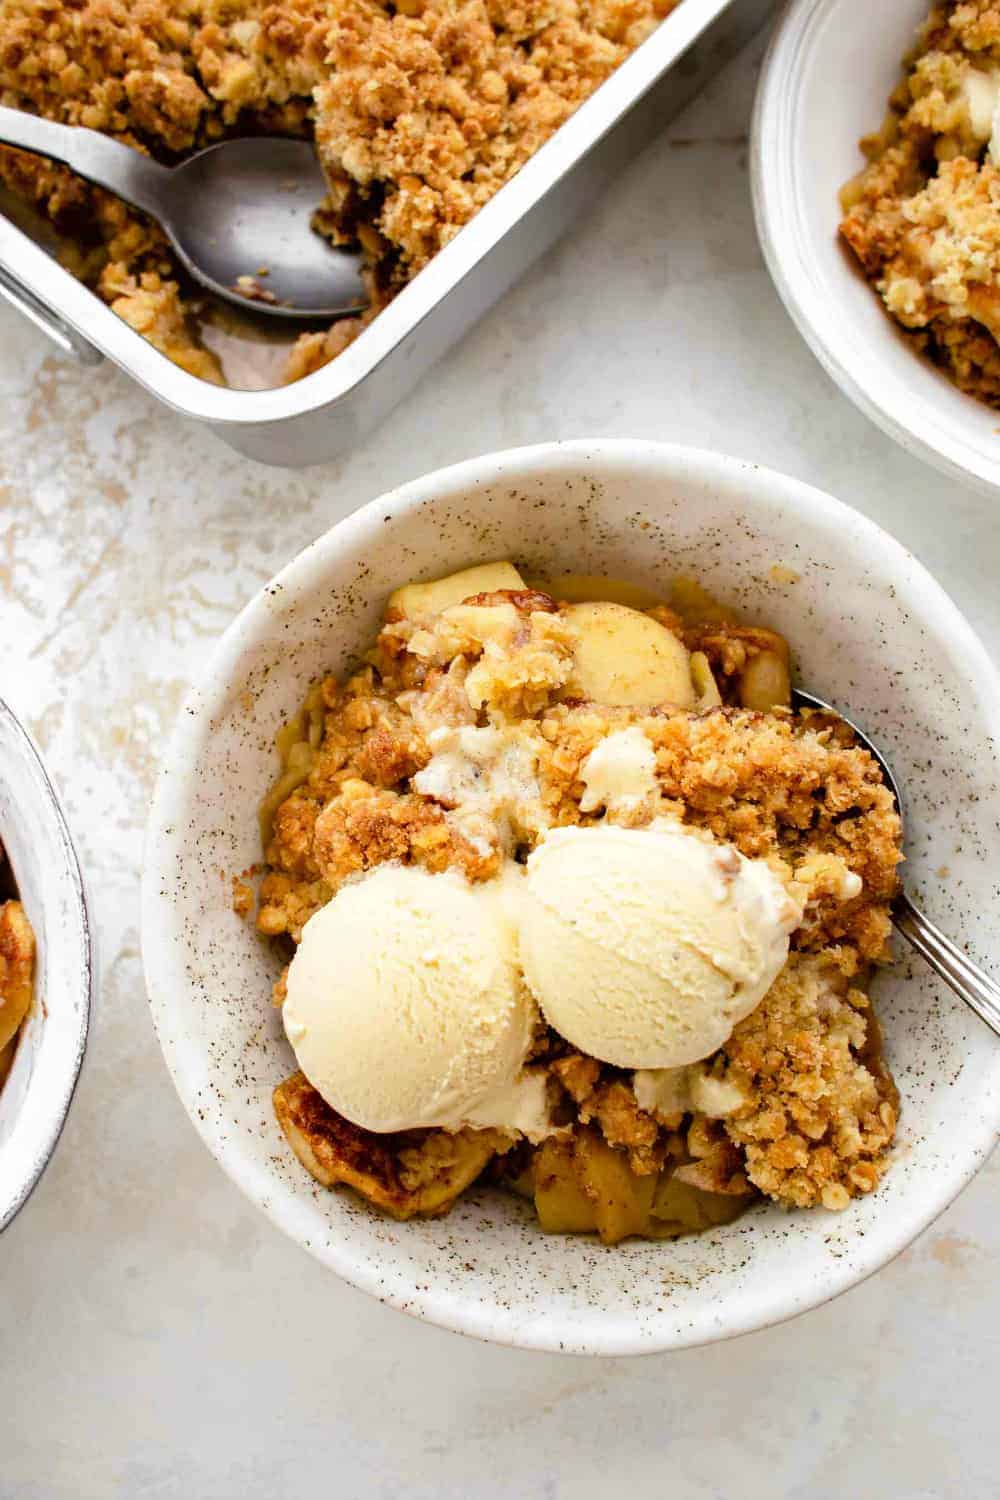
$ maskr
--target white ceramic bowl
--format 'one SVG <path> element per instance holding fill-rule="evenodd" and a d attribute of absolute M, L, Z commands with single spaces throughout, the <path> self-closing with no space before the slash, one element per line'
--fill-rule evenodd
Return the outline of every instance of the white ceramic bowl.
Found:
<path fill-rule="evenodd" d="M 1000 1051 L 991 1035 L 922 969 L 880 975 L 876 991 L 904 1104 L 898 1159 L 882 1190 L 838 1216 L 761 1208 L 717 1232 L 668 1244 L 630 1243 L 606 1250 L 590 1238 L 544 1237 L 526 1206 L 502 1192 L 475 1191 L 442 1220 L 399 1225 L 365 1208 L 350 1194 L 319 1191 L 294 1159 L 271 1116 L 270 1091 L 293 1063 L 268 995 L 278 961 L 231 912 L 228 875 L 259 859 L 255 804 L 276 772 L 274 734 L 319 672 L 340 669 L 371 638 L 392 585 L 511 555 L 531 571 L 605 573 L 660 587 L 676 572 L 696 573 L 708 588 L 772 623 L 792 640 L 804 684 L 857 712 L 886 746 L 910 796 L 910 881 L 929 881 L 927 905 L 949 931 L 986 960 L 1000 956 L 1000 917 L 993 891 L 997 858 L 995 737 L 1000 731 L 1000 681 L 966 622 L 917 561 L 869 520 L 806 485 L 747 463 L 663 444 L 597 441 L 547 445 L 479 458 L 419 480 L 364 507 L 308 548 L 256 597 L 227 631 L 184 709 L 164 763 L 151 817 L 143 898 L 143 946 L 154 1020 L 177 1088 L 204 1140 L 228 1173 L 279 1227 L 343 1277 L 389 1303 L 456 1330 L 523 1346 L 614 1355 L 697 1344 L 757 1328 L 815 1305 L 877 1270 L 938 1214 L 985 1158 L 997 1129 Z M 946 883 L 931 873 L 945 863 L 952 871 Z"/>
<path fill-rule="evenodd" d="M 864 166 L 858 139 L 880 127 L 890 93 L 900 76 L 901 62 L 930 6 L 930 0 L 900 0 L 860 7 L 857 0 L 794 0 L 776 31 L 762 71 L 752 131 L 752 179 L 758 231 L 767 263 L 781 297 L 805 339 L 835 381 L 858 406 L 907 449 L 954 476 L 995 492 L 1000 486 L 1000 439 L 997 413 L 958 391 L 932 364 L 917 354 L 890 318 L 838 235 L 838 190 Z"/>
<path fill-rule="evenodd" d="M 58 800 L 34 746 L 6 704 L 0 701 L 0 837 L 9 857 L 21 899 L 36 936 L 37 955 L 34 1003 L 20 1035 L 13 1068 L 0 1091 L 0 1231 L 11 1221 L 37 1183 L 56 1146 L 73 1095 L 86 1044 L 94 984 L 94 962 L 84 889 L 78 862 Z"/>

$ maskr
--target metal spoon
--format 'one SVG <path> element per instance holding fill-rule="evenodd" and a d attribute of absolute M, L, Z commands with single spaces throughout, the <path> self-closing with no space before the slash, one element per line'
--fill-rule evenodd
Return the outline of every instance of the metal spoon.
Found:
<path fill-rule="evenodd" d="M 231 139 L 204 149 L 171 168 L 97 131 L 60 124 L 0 105 L 0 141 L 57 161 L 155 218 L 165 232 L 177 256 L 191 276 L 219 296 L 255 311 L 286 318 L 332 318 L 363 309 L 369 300 L 360 278 L 360 255 L 336 248 L 311 229 L 311 216 L 326 195 L 326 182 L 310 142 L 273 136 Z"/>
<path fill-rule="evenodd" d="M 957 948 L 917 907 L 905 890 L 901 889 L 891 908 L 892 919 L 897 929 L 955 994 L 976 1012 L 996 1034 L 1000 1036 L 1000 985 Z M 792 696 L 794 707 L 821 710 L 839 717 L 851 728 L 860 744 L 869 751 L 880 766 L 886 782 L 893 794 L 902 821 L 904 816 L 901 791 L 889 765 L 878 748 L 851 718 L 823 700 L 809 693 L 794 688 Z"/>

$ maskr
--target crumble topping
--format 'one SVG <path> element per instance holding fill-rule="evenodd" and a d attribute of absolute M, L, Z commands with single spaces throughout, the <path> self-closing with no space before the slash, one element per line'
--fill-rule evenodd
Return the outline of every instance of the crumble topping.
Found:
<path fill-rule="evenodd" d="M 379 203 L 374 226 L 397 256 L 394 274 L 405 278 L 419 270 L 528 159 L 673 8 L 677 0 L 595 0 L 512 0 L 411 0 L 395 7 L 364 0 L 337 13 L 329 34 L 331 76 L 317 90 L 317 142 L 335 182 L 342 176 L 366 200 Z"/>
<path fill-rule="evenodd" d="M 30 1008 L 33 994 L 36 947 L 33 929 L 20 901 L 13 899 L 0 903 L 0 1086 L 4 1080 L 12 1064 L 20 1028 Z M 0 848 L 0 861 L 5 856 Z"/>
<path fill-rule="evenodd" d="M 878 1036 L 867 996 L 850 983 L 858 963 L 851 950 L 797 956 L 778 979 L 760 1007 L 738 1025 L 722 1052 L 726 1062 L 723 1078 L 737 1087 L 747 1102 L 724 1122 L 729 1139 L 744 1149 L 748 1178 L 766 1194 L 798 1207 L 844 1208 L 852 1195 L 872 1191 L 881 1176 L 896 1123 L 898 1097 L 888 1074 L 866 1051 Z"/>

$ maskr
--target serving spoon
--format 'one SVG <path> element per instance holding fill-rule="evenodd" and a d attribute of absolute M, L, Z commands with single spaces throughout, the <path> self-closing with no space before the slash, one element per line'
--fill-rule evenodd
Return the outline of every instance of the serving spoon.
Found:
<path fill-rule="evenodd" d="M 361 279 L 359 254 L 335 247 L 311 228 L 311 217 L 327 193 L 327 184 L 310 142 L 282 137 L 244 137 L 223 141 L 168 167 L 104 134 L 82 127 L 64 125 L 0 105 L 0 142 L 55 160 L 151 216 L 159 223 L 181 263 L 194 279 L 227 301 L 276 317 L 302 319 L 333 318 L 362 310 L 369 300 Z"/>
<path fill-rule="evenodd" d="M 1000 985 L 954 945 L 915 904 L 902 887 L 891 906 L 891 917 L 896 928 L 956 995 L 977 1013 L 996 1034 L 1000 1036 Z M 852 730 L 858 741 L 876 760 L 891 791 L 902 823 L 904 819 L 902 795 L 891 768 L 878 747 L 852 719 L 822 699 L 810 693 L 793 688 L 793 707 L 819 710 L 838 717 Z"/>

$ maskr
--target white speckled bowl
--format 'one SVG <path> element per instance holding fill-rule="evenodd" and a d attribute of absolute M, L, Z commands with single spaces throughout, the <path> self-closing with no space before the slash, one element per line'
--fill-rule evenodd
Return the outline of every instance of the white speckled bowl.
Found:
<path fill-rule="evenodd" d="M 165 760 L 150 821 L 143 912 L 144 956 L 154 1018 L 174 1081 L 199 1131 L 222 1166 L 278 1226 L 350 1282 L 417 1316 L 500 1343 L 595 1354 L 633 1353 L 693 1345 L 759 1328 L 827 1300 L 882 1266 L 939 1213 L 981 1164 L 997 1136 L 1000 1052 L 993 1037 L 917 964 L 880 975 L 876 993 L 904 1103 L 898 1158 L 881 1191 L 838 1216 L 760 1208 L 719 1231 L 673 1243 L 629 1243 L 607 1250 L 589 1238 L 545 1237 L 524 1205 L 499 1191 L 475 1191 L 445 1219 L 400 1225 L 367 1210 L 352 1195 L 318 1190 L 293 1157 L 271 1116 L 270 1091 L 293 1063 L 268 996 L 277 961 L 230 909 L 229 875 L 259 858 L 255 805 L 276 772 L 275 731 L 300 704 L 310 679 L 327 669 L 340 670 L 373 633 L 391 586 L 509 555 L 533 571 L 606 573 L 659 587 L 676 572 L 695 572 L 710 590 L 744 605 L 791 637 L 804 685 L 855 711 L 887 748 L 908 792 L 910 812 L 909 877 L 946 929 L 986 962 L 1000 958 L 1000 915 L 995 898 L 997 761 L 1000 682 L 983 649 L 953 604 L 909 553 L 862 515 L 796 480 L 709 453 L 643 442 L 596 441 L 548 445 L 478 458 L 419 480 L 362 508 L 307 549 L 252 601 L 226 633 L 187 703 Z"/>
<path fill-rule="evenodd" d="M 838 234 L 838 191 L 865 164 L 857 142 L 879 128 L 885 116 L 889 95 L 901 76 L 901 64 L 931 6 L 931 0 L 901 0 L 859 8 L 858 0 L 794 0 L 777 28 L 762 71 L 752 131 L 751 170 L 758 232 L 769 269 L 784 303 L 806 341 L 837 384 L 866 414 L 908 450 L 948 473 L 995 494 L 1000 490 L 1000 441 L 997 412 L 959 391 L 930 361 L 921 358 L 888 315 Z"/>
<path fill-rule="evenodd" d="M 56 1147 L 72 1098 L 85 1050 L 94 986 L 94 959 L 83 883 L 73 845 L 55 793 L 33 744 L 7 705 L 0 700 L 0 839 L 8 854 L 21 899 L 36 936 L 37 950 L 34 1003 L 22 1028 L 12 1069 L 0 1092 L 0 1231 L 10 1222 L 31 1193 Z"/>

